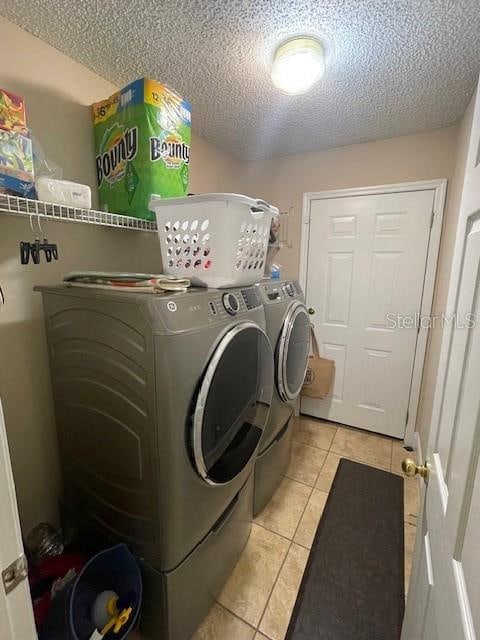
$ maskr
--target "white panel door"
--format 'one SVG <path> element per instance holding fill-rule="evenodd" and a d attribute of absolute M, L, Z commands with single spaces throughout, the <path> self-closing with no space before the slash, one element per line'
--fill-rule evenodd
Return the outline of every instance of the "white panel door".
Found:
<path fill-rule="evenodd" d="M 0 543 L 0 567 L 2 571 L 23 554 L 23 548 L 15 494 L 14 483 L 10 463 L 2 406 L 0 401 Z M 37 636 L 34 621 L 29 589 L 27 580 L 23 580 L 7 594 L 2 581 L 0 585 L 0 640 L 34 640 Z"/>
<path fill-rule="evenodd" d="M 320 199 L 311 201 L 306 288 L 307 305 L 315 309 L 314 325 L 322 356 L 335 360 L 336 370 L 333 395 L 325 400 L 302 398 L 300 412 L 396 437 L 404 436 L 417 337 L 418 317 L 420 313 L 435 192 L 430 190 Z"/>
<path fill-rule="evenodd" d="M 401 640 L 473 640 L 480 637 L 480 330 L 480 97 L 478 89 L 466 168 L 447 305 L 447 315 L 457 314 L 457 323 L 450 324 L 444 329 L 426 463 L 429 468 L 429 476 L 424 493 L 423 520 L 418 530 L 411 582 Z"/>

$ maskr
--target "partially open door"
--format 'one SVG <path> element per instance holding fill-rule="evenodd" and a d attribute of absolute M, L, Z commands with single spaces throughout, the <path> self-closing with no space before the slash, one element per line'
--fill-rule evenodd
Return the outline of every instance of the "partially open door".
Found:
<path fill-rule="evenodd" d="M 23 547 L 13 477 L 11 467 L 2 405 L 0 399 L 0 567 L 1 571 L 0 598 L 0 640 L 33 640 L 37 638 L 28 583 L 26 562 L 23 553 Z"/>
<path fill-rule="evenodd" d="M 425 479 L 423 519 L 418 529 L 411 584 L 401 640 L 473 640 L 480 637 L 480 318 L 480 96 L 477 89 L 477 94 L 469 147 L 447 306 L 447 316 L 454 321 L 444 331 L 429 442 L 425 465 L 416 469 Z"/>

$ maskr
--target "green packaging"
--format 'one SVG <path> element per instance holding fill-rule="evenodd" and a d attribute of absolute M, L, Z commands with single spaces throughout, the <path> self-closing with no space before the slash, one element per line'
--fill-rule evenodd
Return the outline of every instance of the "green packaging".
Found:
<path fill-rule="evenodd" d="M 164 198 L 185 196 L 188 190 L 191 137 L 191 107 L 189 102 L 164 85 L 150 79 L 143 78 L 132 83 L 105 100 L 92 105 L 94 124 L 97 178 L 100 205 L 103 210 L 153 220 L 156 216 L 147 208 L 152 194 Z"/>

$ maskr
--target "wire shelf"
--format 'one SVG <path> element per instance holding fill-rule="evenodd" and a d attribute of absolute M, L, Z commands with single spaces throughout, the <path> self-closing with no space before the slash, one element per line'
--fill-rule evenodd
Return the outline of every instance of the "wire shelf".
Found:
<path fill-rule="evenodd" d="M 117 228 L 151 232 L 157 232 L 156 222 L 123 215 L 50 203 L 13 196 L 0 193 L 0 214 L 25 217 L 35 216 L 44 219 L 66 222 L 85 223 Z"/>

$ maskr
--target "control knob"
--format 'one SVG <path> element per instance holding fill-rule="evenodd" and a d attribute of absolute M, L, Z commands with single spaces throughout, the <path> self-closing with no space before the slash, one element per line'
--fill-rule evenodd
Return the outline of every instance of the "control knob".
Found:
<path fill-rule="evenodd" d="M 231 293 L 225 293 L 222 298 L 223 305 L 226 311 L 231 315 L 236 315 L 240 307 L 238 299 L 235 294 Z"/>

